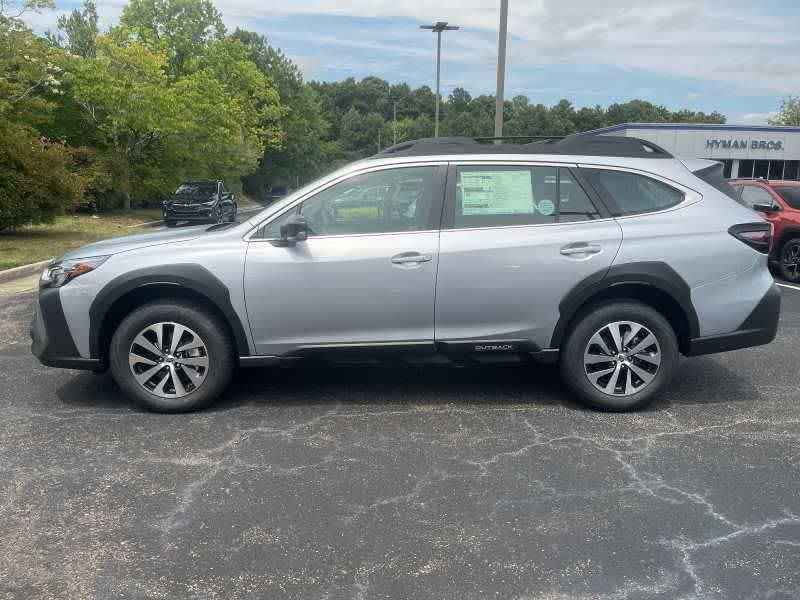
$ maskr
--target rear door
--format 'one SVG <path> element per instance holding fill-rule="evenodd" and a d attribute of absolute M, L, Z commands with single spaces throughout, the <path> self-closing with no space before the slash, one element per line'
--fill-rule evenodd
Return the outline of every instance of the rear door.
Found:
<path fill-rule="evenodd" d="M 501 349 L 514 349 L 516 342 L 547 348 L 559 315 L 559 303 L 573 287 L 590 275 L 604 272 L 611 264 L 621 243 L 621 228 L 593 202 L 569 165 L 463 163 L 450 166 L 443 228 L 440 239 L 440 257 L 436 296 L 436 340 L 447 344 L 469 346 L 485 346 L 484 341 L 506 341 Z"/>

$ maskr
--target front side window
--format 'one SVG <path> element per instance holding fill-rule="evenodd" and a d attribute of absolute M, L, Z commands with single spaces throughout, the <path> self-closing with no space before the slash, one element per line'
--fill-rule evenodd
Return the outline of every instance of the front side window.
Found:
<path fill-rule="evenodd" d="M 300 205 L 285 213 L 263 228 L 258 237 L 266 239 L 280 238 L 280 227 L 294 214 L 298 213 L 304 216 L 308 224 L 310 236 L 321 236 L 419 231 L 429 229 L 436 196 L 441 194 L 441 180 L 437 167 L 409 167 L 377 171 L 357 175 L 336 184 L 303 201 Z"/>
<path fill-rule="evenodd" d="M 598 213 L 586 194 L 567 168 L 535 166 L 458 166 L 456 172 L 456 179 L 453 224 L 455 228 L 462 228 L 546 224 L 567 221 L 576 221 L 596 218 Z"/>
<path fill-rule="evenodd" d="M 750 208 L 757 204 L 770 206 L 774 204 L 773 198 L 767 190 L 758 186 L 752 185 L 744 185 L 742 189 L 741 198 L 741 203 Z"/>
<path fill-rule="evenodd" d="M 646 176 L 635 173 L 620 171 L 597 169 L 582 169 L 590 182 L 608 203 L 614 216 L 620 216 L 638 214 L 662 210 L 678 205 L 684 198 L 684 193 L 666 184 Z"/>

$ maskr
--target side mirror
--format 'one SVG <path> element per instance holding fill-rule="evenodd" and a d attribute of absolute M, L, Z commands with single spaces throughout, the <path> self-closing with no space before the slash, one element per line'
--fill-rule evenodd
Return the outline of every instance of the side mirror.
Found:
<path fill-rule="evenodd" d="M 297 242 L 301 242 L 307 240 L 308 234 L 308 225 L 305 217 L 299 214 L 294 214 L 281 228 L 281 239 L 285 246 L 294 246 Z"/>
<path fill-rule="evenodd" d="M 770 204 L 754 204 L 752 208 L 757 212 L 768 213 L 772 213 L 780 211 L 781 209 L 780 207 L 774 204 L 768 205 Z"/>

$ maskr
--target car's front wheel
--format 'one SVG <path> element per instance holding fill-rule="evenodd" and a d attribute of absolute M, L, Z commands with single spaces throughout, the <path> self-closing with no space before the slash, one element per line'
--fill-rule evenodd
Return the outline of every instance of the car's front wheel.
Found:
<path fill-rule="evenodd" d="M 171 228 L 177 227 L 176 226 L 178 221 L 170 219 L 165 219 L 165 223 L 166 227 Z"/>
<path fill-rule="evenodd" d="M 572 327 L 560 356 L 561 370 L 564 381 L 580 400 L 596 408 L 619 411 L 640 408 L 651 402 L 671 379 L 678 362 L 678 344 L 674 330 L 666 319 L 650 306 L 633 301 L 617 301 L 596 306 L 584 313 Z"/>
<path fill-rule="evenodd" d="M 114 379 L 126 394 L 148 409 L 160 412 L 183 412 L 204 407 L 216 399 L 228 385 L 234 369 L 234 349 L 226 330 L 214 314 L 201 308 L 178 300 L 149 303 L 132 312 L 120 323 L 113 336 L 110 348 L 110 366 Z"/>

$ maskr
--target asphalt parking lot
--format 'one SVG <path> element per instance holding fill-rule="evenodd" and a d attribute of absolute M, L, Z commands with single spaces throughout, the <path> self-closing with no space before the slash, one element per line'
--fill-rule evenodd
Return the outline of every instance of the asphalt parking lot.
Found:
<path fill-rule="evenodd" d="M 583 409 L 566 397 L 553 368 L 365 366 L 277 369 L 243 372 L 222 403 L 205 413 L 166 416 L 144 413 L 128 404 L 109 377 L 44 368 L 29 353 L 28 327 L 34 292 L 8 293 L 0 300 L 0 598 L 501 598 L 797 598 L 800 594 L 800 289 L 784 288 L 780 337 L 770 346 L 683 361 L 678 378 L 663 399 L 642 413 L 606 414 Z"/>

